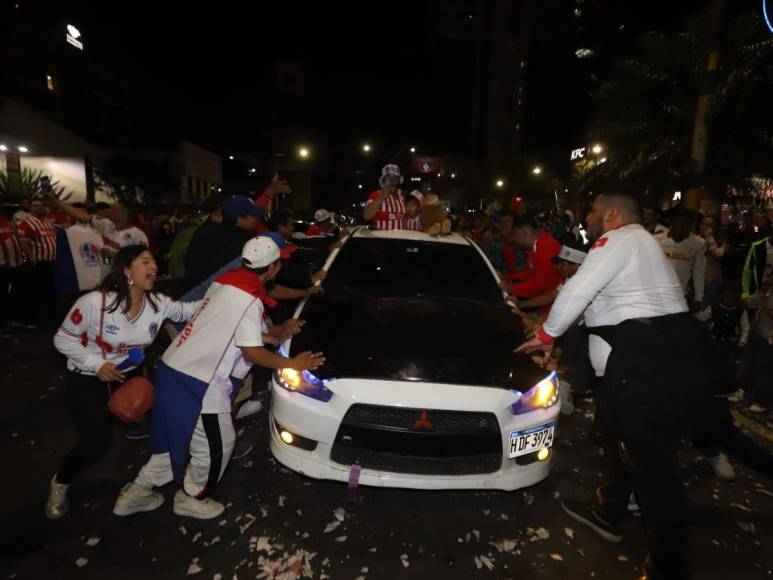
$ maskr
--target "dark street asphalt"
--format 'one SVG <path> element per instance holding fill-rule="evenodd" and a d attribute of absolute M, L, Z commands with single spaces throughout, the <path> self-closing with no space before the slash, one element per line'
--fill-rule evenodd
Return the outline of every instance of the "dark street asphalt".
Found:
<path fill-rule="evenodd" d="M 588 439 L 591 403 L 583 402 L 575 416 L 561 419 L 552 474 L 543 484 L 515 492 L 429 492 L 360 488 L 358 504 L 347 503 L 345 484 L 310 480 L 281 468 L 268 453 L 266 411 L 237 423 L 241 436 L 251 439 L 256 449 L 245 459 L 231 464 L 215 497 L 229 506 L 220 519 L 206 522 L 176 517 L 171 511 L 172 485 L 164 490 L 168 502 L 157 511 L 128 518 L 114 517 L 110 510 L 121 485 L 132 478 L 147 457 L 146 441 L 127 441 L 119 425 L 109 457 L 72 488 L 70 515 L 57 522 L 46 521 L 43 512 L 48 482 L 75 436 L 63 402 L 64 361 L 52 348 L 49 334 L 40 332 L 0 340 L 0 369 L 3 403 L 0 407 L 0 449 L 4 462 L 0 516 L 0 578 L 36 579 L 51 578 L 105 579 L 140 578 L 289 578 L 299 577 L 356 579 L 434 578 L 588 578 L 622 580 L 635 577 L 645 549 L 640 519 L 632 515 L 625 523 L 625 540 L 619 545 L 608 544 L 566 517 L 560 509 L 560 497 L 589 497 L 598 479 L 601 458 Z M 738 465 L 738 481 L 731 483 L 717 481 L 688 445 L 682 455 L 690 506 L 691 549 L 696 579 L 765 579 L 773 576 L 773 482 Z"/>

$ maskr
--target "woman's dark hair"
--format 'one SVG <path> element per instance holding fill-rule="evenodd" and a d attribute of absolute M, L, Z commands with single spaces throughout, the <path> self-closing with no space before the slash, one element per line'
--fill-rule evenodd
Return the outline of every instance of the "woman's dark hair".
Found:
<path fill-rule="evenodd" d="M 98 288 L 103 293 L 114 292 L 117 297 L 105 308 L 109 312 L 114 312 L 120 308 L 124 314 L 128 313 L 132 306 L 130 288 L 124 270 L 131 267 L 132 263 L 144 252 L 149 252 L 148 248 L 140 245 L 132 245 L 120 249 L 113 261 L 112 268 Z M 158 312 L 157 298 L 155 292 L 146 292 L 146 297 L 154 312 Z"/>

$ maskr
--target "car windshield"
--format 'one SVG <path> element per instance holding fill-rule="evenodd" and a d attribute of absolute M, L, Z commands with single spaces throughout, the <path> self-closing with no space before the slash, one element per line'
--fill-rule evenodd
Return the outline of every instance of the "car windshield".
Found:
<path fill-rule="evenodd" d="M 352 238 L 345 244 L 331 266 L 324 285 L 327 291 L 342 291 L 381 298 L 408 297 L 458 299 L 490 303 L 501 302 L 501 292 L 491 272 L 477 250 L 470 245 L 392 239 Z"/>

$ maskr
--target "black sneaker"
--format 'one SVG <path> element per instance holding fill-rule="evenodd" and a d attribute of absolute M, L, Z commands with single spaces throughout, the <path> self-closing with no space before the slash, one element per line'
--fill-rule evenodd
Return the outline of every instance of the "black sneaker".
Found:
<path fill-rule="evenodd" d="M 125 434 L 125 438 L 132 440 L 138 440 L 145 439 L 150 437 L 150 425 L 146 422 L 137 425 L 127 430 Z"/>
<path fill-rule="evenodd" d="M 617 526 L 606 521 L 597 515 L 591 502 L 586 502 L 570 500 L 563 500 L 561 504 L 564 511 L 575 520 L 589 527 L 606 540 L 617 544 L 623 540 L 622 532 Z"/>

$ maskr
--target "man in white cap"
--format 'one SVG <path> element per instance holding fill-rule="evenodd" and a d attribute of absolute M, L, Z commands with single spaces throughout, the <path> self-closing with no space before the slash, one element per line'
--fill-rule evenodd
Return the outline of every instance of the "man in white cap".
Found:
<path fill-rule="evenodd" d="M 226 508 L 209 497 L 222 476 L 233 452 L 235 436 L 231 413 L 232 401 L 253 364 L 273 369 L 292 368 L 299 371 L 316 369 L 325 362 L 321 353 L 304 352 L 292 358 L 283 357 L 265 348 L 263 344 L 276 344 L 280 340 L 268 334 L 263 308 L 276 303 L 265 294 L 264 284 L 276 276 L 281 267 L 279 246 L 269 237 L 261 236 L 247 241 L 242 250 L 242 266 L 224 273 L 211 285 L 194 316 L 164 354 L 154 375 L 155 393 L 151 431 L 151 457 L 134 480 L 123 488 L 113 509 L 115 515 L 124 516 L 155 509 L 163 503 L 164 495 L 152 489 L 176 481 L 180 487 L 174 498 L 174 514 L 201 519 L 211 519 L 219 516 Z"/>
<path fill-rule="evenodd" d="M 383 167 L 379 182 L 381 189 L 372 193 L 369 197 L 363 210 L 363 217 L 365 221 L 370 222 L 372 230 L 391 230 L 402 229 L 406 212 L 406 204 L 399 186 L 403 181 L 399 166 L 391 163 Z"/>
<path fill-rule="evenodd" d="M 314 223 L 306 230 L 305 235 L 308 236 L 318 236 L 332 234 L 336 226 L 334 219 L 336 215 L 323 208 L 320 208 L 314 214 Z"/>

